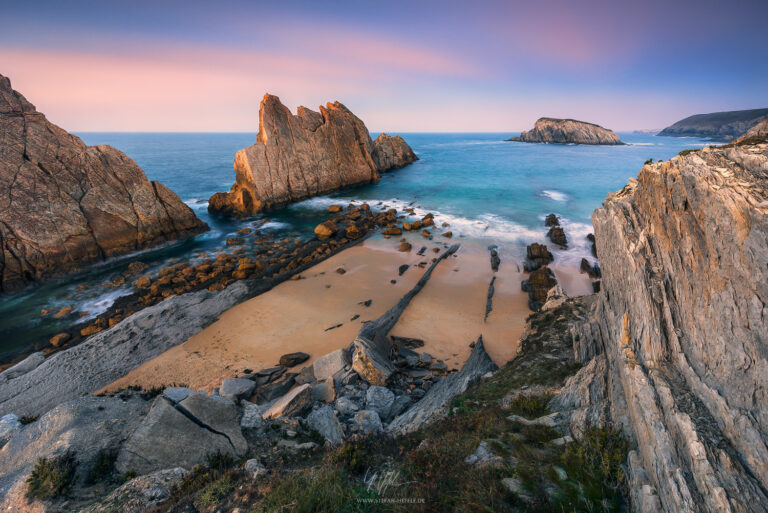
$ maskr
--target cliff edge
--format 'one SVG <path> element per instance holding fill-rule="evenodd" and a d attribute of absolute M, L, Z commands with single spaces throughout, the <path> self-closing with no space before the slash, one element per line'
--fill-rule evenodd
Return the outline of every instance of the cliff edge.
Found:
<path fill-rule="evenodd" d="M 719 112 L 714 113 L 693 115 L 679 121 L 664 129 L 657 136 L 710 138 L 716 141 L 730 141 L 740 136 L 768 116 L 768 108 L 747 110 Z"/>
<path fill-rule="evenodd" d="M 584 367 L 560 394 L 560 399 L 579 396 L 579 391 L 602 389 L 609 406 L 602 414 L 595 397 L 582 393 L 580 401 L 586 413 L 571 422 L 609 418 L 624 428 L 637 446 L 629 458 L 634 510 L 638 511 L 699 512 L 730 511 L 768 511 L 768 251 L 768 143 L 690 151 L 665 162 L 649 164 L 623 190 L 611 195 L 592 216 L 603 276 L 602 291 L 596 298 L 589 317 L 574 337 L 575 354 Z"/>
<path fill-rule="evenodd" d="M 373 142 L 364 123 L 339 102 L 329 103 L 318 112 L 300 106 L 295 116 L 282 104 L 277 96 L 266 94 L 262 100 L 259 114 L 260 126 L 256 143 L 237 152 L 234 163 L 236 181 L 229 193 L 216 193 L 209 199 L 209 212 L 235 216 L 245 216 L 311 197 L 329 193 L 347 187 L 375 182 L 379 179 L 379 173 L 406 165 L 416 160 L 416 155 L 402 138 L 382 134 Z"/>
<path fill-rule="evenodd" d="M 623 144 L 617 134 L 613 131 L 591 123 L 569 119 L 544 118 L 537 120 L 533 129 L 529 131 L 523 131 L 520 136 L 507 139 L 511 141 L 534 143 L 566 143 L 596 145 L 619 145 Z"/>
<path fill-rule="evenodd" d="M 30 282 L 42 280 L 79 269 L 85 264 L 141 249 L 206 230 L 207 226 L 174 193 L 158 182 L 149 181 L 136 163 L 119 150 L 106 145 L 86 146 L 82 140 L 53 124 L 19 93 L 12 89 L 9 79 L 0 74 L 0 292 L 15 291 Z"/>

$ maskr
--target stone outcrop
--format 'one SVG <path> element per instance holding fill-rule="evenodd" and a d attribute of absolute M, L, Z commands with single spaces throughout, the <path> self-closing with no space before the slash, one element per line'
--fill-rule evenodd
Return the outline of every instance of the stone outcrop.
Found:
<path fill-rule="evenodd" d="M 43 280 L 77 270 L 84 265 L 204 231 L 208 228 L 176 195 L 160 183 L 148 180 L 136 163 L 118 150 L 109 146 L 87 146 L 78 138 L 53 124 L 19 93 L 12 89 L 9 79 L 0 75 L 0 205 L 0 292 L 14 291 L 33 281 Z"/>
<path fill-rule="evenodd" d="M 715 113 L 694 115 L 681 120 L 666 128 L 656 135 L 662 136 L 710 138 L 716 141 L 730 141 L 742 135 L 768 116 L 768 108 L 747 110 L 719 112 Z"/>
<path fill-rule="evenodd" d="M 329 103 L 318 112 L 300 106 L 295 116 L 282 104 L 277 96 L 266 94 L 261 103 L 259 117 L 260 125 L 256 143 L 237 152 L 234 163 L 236 181 L 229 193 L 216 193 L 209 199 L 209 212 L 234 216 L 245 216 L 311 197 L 325 194 L 348 187 L 376 182 L 380 173 L 409 164 L 418 158 L 402 138 L 382 134 L 373 142 L 364 123 L 339 102 Z"/>
<path fill-rule="evenodd" d="M 623 144 L 617 134 L 613 131 L 591 123 L 569 119 L 544 118 L 537 120 L 533 129 L 529 131 L 523 131 L 519 137 L 510 138 L 509 141 L 513 141 L 533 143 L 565 143 L 595 145 L 619 145 Z"/>
<path fill-rule="evenodd" d="M 755 143 L 768 141 L 768 116 L 764 120 L 755 125 L 751 128 L 734 142 L 736 144 Z"/>
<path fill-rule="evenodd" d="M 587 319 L 574 334 L 574 353 L 583 366 L 555 401 L 576 407 L 580 413 L 570 421 L 574 434 L 581 423 L 609 418 L 614 424 L 623 425 L 637 449 L 629 454 L 635 511 L 660 505 L 667 512 L 768 511 L 768 240 L 768 143 L 693 151 L 667 161 L 644 166 L 638 177 L 617 193 L 611 194 L 593 216 L 603 278 L 603 290 L 596 298 Z M 599 406 L 600 395 L 610 403 L 606 411 Z"/>

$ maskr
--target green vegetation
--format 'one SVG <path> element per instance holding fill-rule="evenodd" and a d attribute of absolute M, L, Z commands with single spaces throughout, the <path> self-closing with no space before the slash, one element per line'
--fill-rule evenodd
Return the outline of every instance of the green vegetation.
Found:
<path fill-rule="evenodd" d="M 200 492 L 198 502 L 200 506 L 211 508 L 215 507 L 231 493 L 237 485 L 237 477 L 230 474 L 224 474 L 224 475 L 206 485 Z"/>
<path fill-rule="evenodd" d="M 27 481 L 28 484 L 27 497 L 34 499 L 51 499 L 66 495 L 73 483 L 75 478 L 75 472 L 77 464 L 73 453 L 68 452 L 63 455 L 55 458 L 41 458 L 33 470 Z"/>
<path fill-rule="evenodd" d="M 510 404 L 509 408 L 512 413 L 531 419 L 540 417 L 549 413 L 547 405 L 552 398 L 552 394 L 530 395 L 524 395 L 520 394 Z"/>
<path fill-rule="evenodd" d="M 646 165 L 650 164 L 654 162 L 654 159 L 652 158 L 647 159 L 644 163 L 644 165 Z"/>
<path fill-rule="evenodd" d="M 19 420 L 19 422 L 23 425 L 27 425 L 32 423 L 38 420 L 39 416 L 22 416 Z"/>
<path fill-rule="evenodd" d="M 117 451 L 113 450 L 101 450 L 98 454 L 95 462 L 91 469 L 85 477 L 85 484 L 90 485 L 106 480 L 111 479 L 113 475 L 115 462 L 117 457 Z"/>
<path fill-rule="evenodd" d="M 700 151 L 697 149 L 686 149 L 679 152 L 678 156 L 686 156 L 692 153 Z"/>

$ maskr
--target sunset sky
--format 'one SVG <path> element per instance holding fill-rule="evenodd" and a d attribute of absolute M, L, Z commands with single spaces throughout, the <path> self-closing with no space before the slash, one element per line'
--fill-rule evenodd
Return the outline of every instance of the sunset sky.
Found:
<path fill-rule="evenodd" d="M 259 102 L 265 91 L 277 95 L 292 109 L 301 104 L 313 108 L 330 100 L 340 100 L 365 121 L 371 131 L 513 131 L 529 128 L 539 116 L 570 117 L 595 122 L 614 129 L 660 128 L 693 113 L 768 107 L 768 0 L 737 1 L 541 1 L 403 1 L 265 2 L 139 1 L 121 2 L 100 0 L 63 2 L 3 1 L 0 17 L 0 73 L 54 122 L 72 131 L 257 131 Z"/>

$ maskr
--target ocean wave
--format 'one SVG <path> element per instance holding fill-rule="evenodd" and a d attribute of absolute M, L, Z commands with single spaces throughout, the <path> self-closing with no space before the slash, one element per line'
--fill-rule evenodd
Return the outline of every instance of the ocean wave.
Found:
<path fill-rule="evenodd" d="M 567 200 L 568 198 L 567 194 L 558 191 L 550 190 L 545 190 L 541 191 L 542 195 L 551 199 L 555 201 L 563 202 Z"/>
<path fill-rule="evenodd" d="M 650 142 L 628 142 L 624 145 L 631 146 L 659 146 L 659 144 Z"/>

